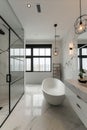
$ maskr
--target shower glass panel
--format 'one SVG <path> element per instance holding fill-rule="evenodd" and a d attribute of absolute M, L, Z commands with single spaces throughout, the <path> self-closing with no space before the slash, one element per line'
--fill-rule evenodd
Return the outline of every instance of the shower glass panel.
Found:
<path fill-rule="evenodd" d="M 16 104 L 23 94 L 24 90 L 24 45 L 23 40 L 18 37 L 12 30 L 10 33 L 11 37 L 10 46 L 10 71 L 11 77 L 10 92 L 10 96 L 11 110 L 13 109 Z"/>
<path fill-rule="evenodd" d="M 9 114 L 9 82 L 8 82 L 5 80 L 9 77 L 7 77 L 9 73 L 9 31 L 8 27 L 2 19 L 0 17 L 0 125 L 1 125 Z"/>

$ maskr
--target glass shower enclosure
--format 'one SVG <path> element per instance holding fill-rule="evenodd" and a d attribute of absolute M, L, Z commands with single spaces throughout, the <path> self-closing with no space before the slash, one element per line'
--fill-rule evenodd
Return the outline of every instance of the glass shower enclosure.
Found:
<path fill-rule="evenodd" d="M 24 92 L 24 42 L 23 38 L 19 36 L 20 35 L 16 33 L 3 18 L 0 15 L 0 127 L 1 127 L 14 108 L 22 96 Z M 23 37 L 23 28 L 21 31 Z"/>

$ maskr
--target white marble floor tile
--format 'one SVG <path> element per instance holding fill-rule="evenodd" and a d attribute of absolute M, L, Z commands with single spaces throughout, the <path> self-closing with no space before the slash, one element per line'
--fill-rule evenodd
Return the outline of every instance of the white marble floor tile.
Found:
<path fill-rule="evenodd" d="M 26 85 L 25 92 L 25 94 L 20 101 L 7 120 L 0 130 L 87 130 L 79 119 L 78 117 L 71 107 L 66 98 L 64 102 L 61 106 L 54 106 L 50 105 L 45 101 L 41 90 L 41 86 L 39 85 Z"/>

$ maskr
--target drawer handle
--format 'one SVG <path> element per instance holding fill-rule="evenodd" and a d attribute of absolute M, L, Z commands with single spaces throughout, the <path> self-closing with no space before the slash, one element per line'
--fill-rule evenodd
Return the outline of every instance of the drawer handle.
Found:
<path fill-rule="evenodd" d="M 81 100 L 83 100 L 78 94 L 77 97 L 78 98 Z M 83 102 L 87 103 L 86 101 Z"/>
<path fill-rule="evenodd" d="M 76 96 L 80 99 L 82 98 L 78 95 Z"/>
<path fill-rule="evenodd" d="M 77 105 L 77 107 L 81 109 L 80 105 L 79 104 L 75 104 Z"/>

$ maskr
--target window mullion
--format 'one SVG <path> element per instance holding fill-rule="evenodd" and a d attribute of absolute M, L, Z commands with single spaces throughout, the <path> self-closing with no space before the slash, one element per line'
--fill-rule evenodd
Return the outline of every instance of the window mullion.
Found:
<path fill-rule="evenodd" d="M 44 71 L 46 71 L 46 57 L 45 59 L 46 53 L 46 48 L 44 48 Z"/>
<path fill-rule="evenodd" d="M 80 71 L 82 68 L 82 57 L 80 57 Z M 82 56 L 82 49 L 80 49 L 80 56 Z"/>
<path fill-rule="evenodd" d="M 40 70 L 40 47 L 39 50 L 39 54 L 38 58 L 39 62 L 39 72 Z"/>
<path fill-rule="evenodd" d="M 46 59 L 44 56 L 44 71 L 46 71 Z M 45 55 L 46 57 L 46 48 L 44 48 L 45 50 Z"/>
<path fill-rule="evenodd" d="M 31 72 L 33 72 L 33 48 L 31 48 Z"/>

